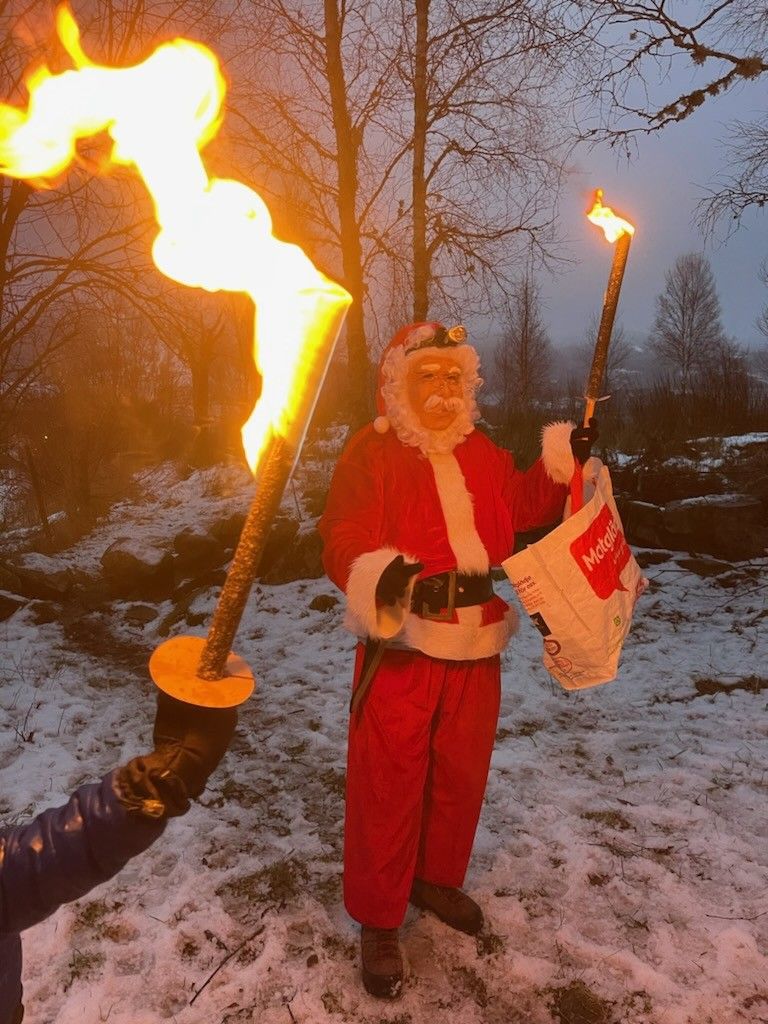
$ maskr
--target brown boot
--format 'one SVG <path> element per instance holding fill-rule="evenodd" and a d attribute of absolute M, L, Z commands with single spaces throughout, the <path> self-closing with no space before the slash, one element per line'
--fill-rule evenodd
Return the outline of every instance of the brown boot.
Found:
<path fill-rule="evenodd" d="M 464 893 L 460 889 L 435 885 L 415 877 L 410 896 L 410 901 L 414 906 L 431 911 L 446 924 L 469 935 L 476 935 L 481 929 L 484 922 L 482 911 L 478 905 Z"/>
<path fill-rule="evenodd" d="M 402 993 L 404 978 L 404 963 L 398 940 L 398 929 L 381 929 L 362 926 L 361 933 L 361 953 L 362 977 L 365 988 L 371 995 L 385 999 L 398 999 Z"/>

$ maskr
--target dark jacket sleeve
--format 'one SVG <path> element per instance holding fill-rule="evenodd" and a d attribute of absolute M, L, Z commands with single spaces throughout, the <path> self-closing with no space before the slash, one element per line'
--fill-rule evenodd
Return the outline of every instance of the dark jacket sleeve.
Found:
<path fill-rule="evenodd" d="M 19 932 L 47 918 L 62 904 L 77 899 L 119 872 L 129 860 L 149 847 L 163 832 L 166 821 L 154 821 L 128 812 L 118 800 L 113 771 L 99 783 L 82 786 L 71 797 L 66 805 L 44 811 L 28 824 L 7 830 L 0 834 L 0 933 Z"/>

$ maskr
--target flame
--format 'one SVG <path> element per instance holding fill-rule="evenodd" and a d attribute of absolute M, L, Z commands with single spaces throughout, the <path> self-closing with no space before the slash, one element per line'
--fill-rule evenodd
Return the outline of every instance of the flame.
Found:
<path fill-rule="evenodd" d="M 237 181 L 208 176 L 200 151 L 219 129 L 226 86 L 216 57 L 206 46 L 180 38 L 160 45 L 143 63 L 124 68 L 103 67 L 91 62 L 81 47 L 79 28 L 65 4 L 56 11 L 57 33 L 76 68 L 53 75 L 44 65 L 30 73 L 24 81 L 30 95 L 27 111 L 0 102 L 0 172 L 46 188 L 75 161 L 77 141 L 106 131 L 112 140 L 111 163 L 135 168 L 150 193 L 159 230 L 152 247 L 153 261 L 165 276 L 193 288 L 246 292 L 255 303 L 254 360 L 263 380 L 261 396 L 242 432 L 248 462 L 254 473 L 272 432 L 287 437 L 302 405 L 305 380 L 327 346 L 328 334 L 351 301 L 346 291 L 319 272 L 299 247 L 278 240 L 271 234 L 271 218 L 265 203 L 249 186 Z"/>
<path fill-rule="evenodd" d="M 602 229 L 608 242 L 613 243 L 623 234 L 634 235 L 635 229 L 633 225 L 621 217 L 615 214 L 612 209 L 602 205 L 603 189 L 595 189 L 592 208 L 587 213 L 587 218 L 594 224 Z"/>

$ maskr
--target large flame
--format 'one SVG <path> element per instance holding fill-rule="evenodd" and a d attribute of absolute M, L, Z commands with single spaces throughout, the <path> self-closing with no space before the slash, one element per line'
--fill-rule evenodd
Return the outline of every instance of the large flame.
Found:
<path fill-rule="evenodd" d="M 152 247 L 153 261 L 166 276 L 186 285 L 208 290 L 245 291 L 255 302 L 254 360 L 263 379 L 262 394 L 243 430 L 243 442 L 251 468 L 255 470 L 272 432 L 287 437 L 301 403 L 305 374 L 318 361 L 331 329 L 338 330 L 340 312 L 351 302 L 348 293 L 317 270 L 301 249 L 273 238 L 269 210 L 254 190 L 237 181 L 209 177 L 199 150 L 218 132 L 225 86 L 216 56 L 204 46 L 181 38 L 161 45 L 142 63 L 125 69 L 96 66 L 82 51 L 77 24 L 66 5 L 57 9 L 57 31 L 76 68 L 56 75 L 43 66 L 26 77 L 29 100 L 27 111 L 0 103 L 0 172 L 47 188 L 75 159 L 77 141 L 106 131 L 113 141 L 111 162 L 136 168 L 152 198 L 159 231 Z"/>
<path fill-rule="evenodd" d="M 595 189 L 592 208 L 587 213 L 587 218 L 594 224 L 602 229 L 608 242 L 613 243 L 624 234 L 633 235 L 635 230 L 634 226 L 623 218 L 615 214 L 611 208 L 602 204 L 603 189 Z"/>

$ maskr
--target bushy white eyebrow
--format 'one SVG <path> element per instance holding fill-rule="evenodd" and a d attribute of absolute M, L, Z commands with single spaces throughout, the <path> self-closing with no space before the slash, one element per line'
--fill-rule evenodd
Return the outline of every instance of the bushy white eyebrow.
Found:
<path fill-rule="evenodd" d="M 437 363 L 432 364 L 422 364 L 416 368 L 416 372 L 433 372 L 441 370 L 441 364 Z M 446 368 L 446 373 L 456 373 L 461 374 L 461 367 L 456 364 L 453 364 Z"/>

